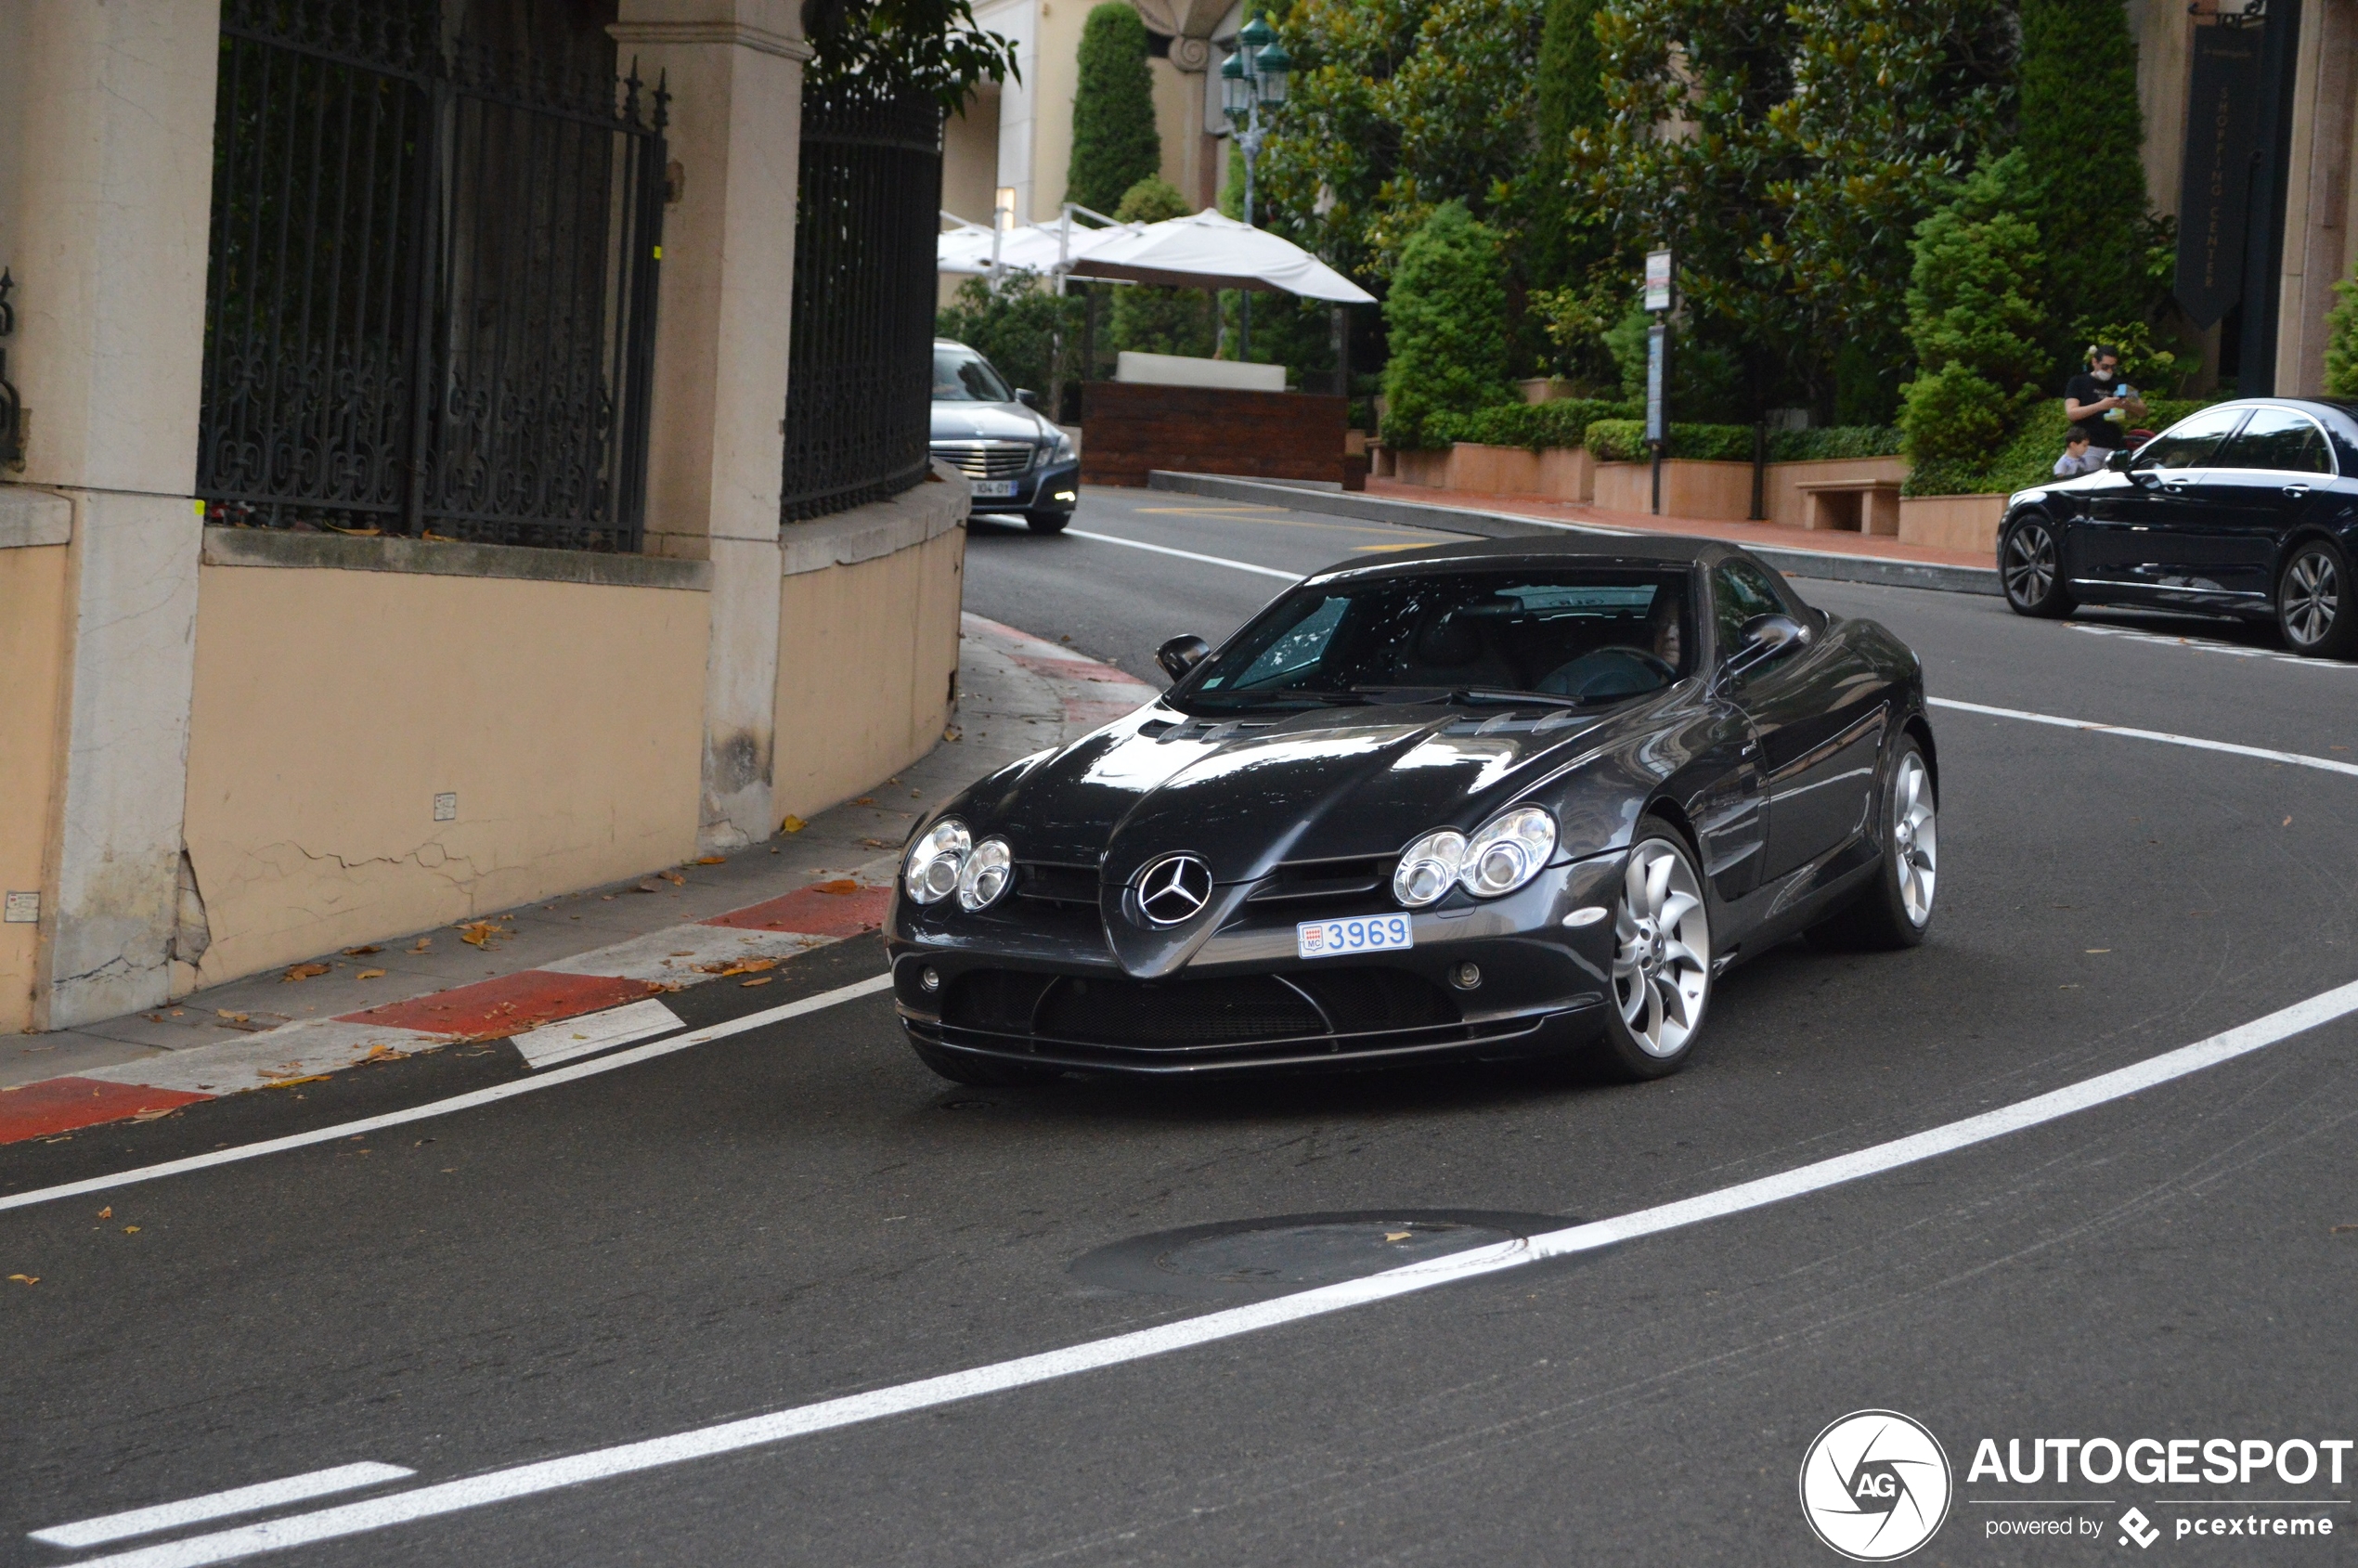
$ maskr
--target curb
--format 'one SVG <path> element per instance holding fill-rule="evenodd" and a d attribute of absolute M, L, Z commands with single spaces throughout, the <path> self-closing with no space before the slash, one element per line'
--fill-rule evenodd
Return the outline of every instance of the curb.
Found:
<path fill-rule="evenodd" d="M 1541 537 L 1563 533 L 1627 537 L 1643 532 L 1598 525 L 1557 523 L 1521 515 L 1297 486 L 1281 482 L 1155 470 L 1147 476 L 1149 489 L 1283 505 L 1290 510 L 1499 538 Z M 1836 552 L 1738 544 L 1789 577 L 1997 596 L 2002 592 L 1995 569 L 1840 554 Z"/>

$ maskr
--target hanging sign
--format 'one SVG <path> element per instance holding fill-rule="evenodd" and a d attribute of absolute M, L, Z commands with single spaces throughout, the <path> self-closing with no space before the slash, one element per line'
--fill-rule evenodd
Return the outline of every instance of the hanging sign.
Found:
<path fill-rule="evenodd" d="M 1649 328 L 1645 421 L 1645 439 L 1650 443 L 1662 443 L 1667 439 L 1665 409 L 1668 327 L 1658 323 Z"/>
<path fill-rule="evenodd" d="M 1672 253 L 1667 249 L 1650 252 L 1646 257 L 1643 307 L 1649 311 L 1668 311 L 1671 307 L 1672 272 Z"/>
<path fill-rule="evenodd" d="M 2195 27 L 2187 131 L 2182 177 L 2174 294 L 2196 326 L 2208 329 L 2240 300 L 2244 287 L 2245 241 L 2258 143 L 2263 23 L 2256 25 L 2209 25 Z"/>

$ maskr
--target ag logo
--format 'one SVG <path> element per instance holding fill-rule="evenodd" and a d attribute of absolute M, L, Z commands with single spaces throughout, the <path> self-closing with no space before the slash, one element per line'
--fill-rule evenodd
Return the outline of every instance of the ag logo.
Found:
<path fill-rule="evenodd" d="M 1943 1523 L 1952 1500 L 1952 1475 L 1943 1449 L 1926 1429 L 1910 1418 L 1893 1411 L 1867 1410 L 1846 1415 L 1825 1428 L 1809 1445 L 1800 1471 L 1800 1496 L 1805 1517 L 1820 1540 L 1838 1554 L 1857 1562 L 1878 1562 L 1901 1559 L 1927 1541 Z"/>

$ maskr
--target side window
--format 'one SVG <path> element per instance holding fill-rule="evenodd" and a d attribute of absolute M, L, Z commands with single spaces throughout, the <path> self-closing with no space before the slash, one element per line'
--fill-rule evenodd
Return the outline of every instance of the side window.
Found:
<path fill-rule="evenodd" d="M 2214 466 L 2309 473 L 2331 472 L 2321 432 L 2308 417 L 2288 409 L 2264 408 L 2254 411 L 2246 425 L 2213 460 Z"/>
<path fill-rule="evenodd" d="M 1762 572 L 1743 561 L 1730 561 L 1715 568 L 1712 577 L 1712 593 L 1716 635 L 1715 658 L 1722 663 L 1745 646 L 1743 628 L 1752 618 L 1764 615 L 1791 613 Z"/>
<path fill-rule="evenodd" d="M 2137 450 L 2136 466 L 2173 470 L 2208 466 L 2222 442 L 2247 412 L 2242 408 L 2200 411 L 2179 422 Z"/>

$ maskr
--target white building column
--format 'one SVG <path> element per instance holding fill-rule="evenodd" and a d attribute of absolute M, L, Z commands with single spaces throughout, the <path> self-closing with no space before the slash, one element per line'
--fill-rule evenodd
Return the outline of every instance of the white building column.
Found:
<path fill-rule="evenodd" d="M 612 32 L 625 70 L 635 58 L 642 79 L 666 78 L 670 91 L 669 157 L 678 171 L 677 199 L 667 210 L 657 320 L 647 519 L 648 552 L 709 559 L 713 564 L 700 837 L 706 848 L 727 849 L 771 836 L 779 824 L 773 810 L 774 719 L 781 593 L 779 509 L 792 296 L 802 64 L 810 55 L 792 0 L 623 0 Z"/>
<path fill-rule="evenodd" d="M 69 1027 L 167 1000 L 181 852 L 201 530 L 192 498 L 198 432 L 218 38 L 218 0 L 19 0 L 6 95 L 0 97 L 0 155 L 14 162 L 0 219 L 0 254 L 17 281 L 9 367 L 27 410 L 26 467 L 0 478 L 65 497 L 71 506 L 66 692 L 58 713 L 62 759 L 44 883 L 34 1013 L 37 1028 Z"/>

